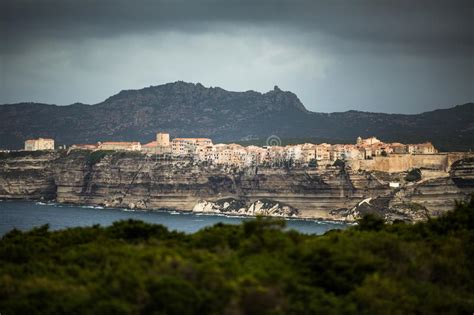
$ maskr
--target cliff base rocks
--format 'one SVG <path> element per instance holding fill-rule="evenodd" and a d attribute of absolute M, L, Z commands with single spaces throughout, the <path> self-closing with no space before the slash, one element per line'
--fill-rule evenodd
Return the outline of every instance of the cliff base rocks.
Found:
<path fill-rule="evenodd" d="M 409 222 L 414 222 L 427 220 L 429 217 L 429 211 L 422 205 L 415 203 L 401 203 L 393 205 L 390 205 L 390 199 L 385 197 L 381 197 L 377 198 L 368 198 L 363 200 L 351 209 L 344 209 L 346 208 L 331 210 L 330 213 L 336 220 L 351 221 L 355 221 L 360 219 L 367 214 L 371 214 L 383 218 L 385 222 L 392 223 L 397 220 Z"/>
<path fill-rule="evenodd" d="M 212 201 L 200 200 L 194 207 L 192 211 L 200 213 L 219 213 L 231 215 L 262 216 L 294 217 L 298 217 L 298 210 L 295 208 L 270 199 L 257 200 L 253 202 L 248 203 L 243 200 L 228 198 L 229 199 L 224 199 L 213 202 Z"/>

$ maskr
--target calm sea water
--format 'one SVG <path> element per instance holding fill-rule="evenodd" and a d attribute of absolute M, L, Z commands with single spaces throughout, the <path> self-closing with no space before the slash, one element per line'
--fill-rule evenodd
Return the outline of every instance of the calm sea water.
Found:
<path fill-rule="evenodd" d="M 22 230 L 26 230 L 46 224 L 50 224 L 50 229 L 55 230 L 69 227 L 88 226 L 96 224 L 107 226 L 118 220 L 134 219 L 152 223 L 161 224 L 171 229 L 191 233 L 220 222 L 228 224 L 238 224 L 245 220 L 252 220 L 247 217 L 232 217 L 221 215 L 209 215 L 172 211 L 150 211 L 119 209 L 105 209 L 100 207 L 63 205 L 59 204 L 47 204 L 29 201 L 0 201 L 0 236 L 15 228 Z M 346 228 L 347 224 L 332 222 L 311 220 L 287 219 L 287 227 L 307 234 L 322 234 L 328 230 Z"/>

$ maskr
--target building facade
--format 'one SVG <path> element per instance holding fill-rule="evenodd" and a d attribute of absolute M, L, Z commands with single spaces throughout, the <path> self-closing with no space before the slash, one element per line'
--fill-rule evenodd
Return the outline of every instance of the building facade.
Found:
<path fill-rule="evenodd" d="M 156 138 L 156 144 L 157 146 L 168 147 L 170 146 L 170 137 L 169 133 L 157 133 Z"/>
<path fill-rule="evenodd" d="M 141 146 L 140 142 L 99 142 L 97 147 L 101 150 L 107 150 L 126 151 L 139 151 L 141 150 Z"/>
<path fill-rule="evenodd" d="M 213 144 L 211 139 L 207 138 L 174 138 L 171 142 L 171 150 L 173 155 L 180 156 L 191 156 L 195 155 L 200 147 L 212 146 Z"/>
<path fill-rule="evenodd" d="M 37 139 L 30 139 L 25 141 L 25 143 L 24 150 L 28 151 L 47 150 L 54 150 L 54 141 L 53 139 L 45 138 L 39 138 Z"/>
<path fill-rule="evenodd" d="M 438 152 L 430 142 L 418 144 L 386 143 L 374 137 L 364 139 L 358 137 L 355 144 L 329 144 L 325 143 L 317 144 L 310 143 L 281 146 L 243 146 L 235 143 L 227 144 L 213 144 L 210 138 L 176 138 L 170 141 L 169 133 L 156 133 L 156 140 L 143 145 L 138 142 L 100 142 L 96 145 L 73 145 L 70 149 L 139 151 L 148 154 L 172 155 L 176 157 L 189 157 L 199 161 L 211 163 L 238 166 L 253 166 L 262 165 L 276 167 L 283 165 L 331 165 L 337 160 L 352 162 L 368 163 L 375 159 L 387 162 L 397 159 L 397 155 L 409 155 L 414 156 L 433 155 Z M 54 143 L 52 139 L 41 139 L 29 140 L 25 142 L 25 150 L 54 149 Z"/>

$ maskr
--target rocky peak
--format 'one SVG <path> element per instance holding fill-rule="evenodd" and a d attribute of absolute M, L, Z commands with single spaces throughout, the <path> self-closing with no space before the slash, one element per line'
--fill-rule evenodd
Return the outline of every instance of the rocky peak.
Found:
<path fill-rule="evenodd" d="M 297 95 L 291 92 L 281 90 L 276 84 L 273 89 L 263 95 L 269 97 L 272 105 L 273 105 L 273 109 L 286 110 L 295 110 L 304 112 L 308 112 L 308 111 L 298 98 Z"/>
<path fill-rule="evenodd" d="M 114 106 L 121 103 L 121 106 L 133 105 L 157 107 L 161 109 L 166 108 L 172 109 L 175 113 L 190 114 L 197 116 L 203 114 L 198 112 L 193 113 L 194 110 L 205 110 L 205 113 L 217 113 L 221 112 L 225 114 L 229 112 L 237 111 L 241 114 L 248 113 L 252 115 L 256 112 L 270 112 L 274 111 L 283 112 L 307 112 L 307 110 L 295 94 L 287 91 L 283 91 L 277 86 L 272 90 L 264 94 L 252 91 L 242 92 L 234 92 L 225 90 L 221 88 L 206 87 L 199 83 L 190 83 L 182 81 L 175 82 L 156 86 L 152 86 L 137 90 L 124 90 L 106 100 L 103 104 L 108 104 Z"/>

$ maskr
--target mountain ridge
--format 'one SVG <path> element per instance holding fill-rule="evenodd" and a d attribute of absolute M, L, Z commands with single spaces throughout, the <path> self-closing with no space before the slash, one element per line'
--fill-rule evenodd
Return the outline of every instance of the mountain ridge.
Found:
<path fill-rule="evenodd" d="M 196 136 L 209 137 L 218 142 L 239 141 L 265 139 L 273 134 L 281 138 L 309 138 L 341 139 L 352 143 L 357 136 L 376 136 L 386 141 L 413 142 L 431 141 L 442 150 L 470 150 L 474 141 L 474 103 L 468 103 L 445 109 L 440 109 L 418 114 L 400 114 L 378 113 L 353 110 L 342 112 L 323 113 L 309 111 L 294 93 L 282 90 L 276 85 L 273 90 L 263 93 L 251 90 L 242 92 L 228 91 L 219 87 L 206 87 L 201 84 L 179 81 L 135 90 L 123 90 L 99 103 L 91 105 L 80 103 L 62 106 L 40 103 L 21 103 L 0 105 L 0 147 L 14 149 L 22 148 L 24 140 L 35 137 L 51 137 L 56 139 L 57 144 L 92 143 L 99 141 L 116 140 L 149 142 L 157 131 L 169 131 L 172 137 L 183 136 Z"/>

